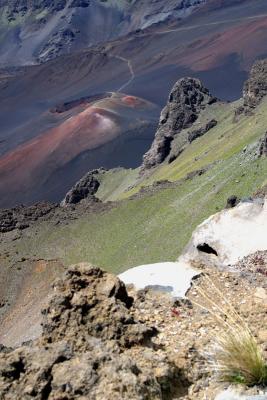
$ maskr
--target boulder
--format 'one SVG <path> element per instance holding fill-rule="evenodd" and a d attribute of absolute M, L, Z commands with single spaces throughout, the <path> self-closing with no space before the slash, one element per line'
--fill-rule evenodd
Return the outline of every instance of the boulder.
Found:
<path fill-rule="evenodd" d="M 156 330 L 137 320 L 131 311 L 133 300 L 128 294 L 124 284 L 115 276 L 87 264 L 79 264 L 70 268 L 54 285 L 54 294 L 49 304 L 43 311 L 43 335 L 37 340 L 14 350 L 0 351 L 0 392 L 3 399 L 8 400 L 14 399 L 21 400 L 31 399 L 68 400 L 80 399 L 101 400 L 111 399 L 118 400 L 143 400 L 169 398 L 171 391 L 179 385 L 180 372 L 167 357 L 166 352 L 155 348 L 151 339 L 156 334 Z"/>

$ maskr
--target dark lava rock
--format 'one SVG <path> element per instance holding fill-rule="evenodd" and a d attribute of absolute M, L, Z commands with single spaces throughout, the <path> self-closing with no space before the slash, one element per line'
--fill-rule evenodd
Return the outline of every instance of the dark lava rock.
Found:
<path fill-rule="evenodd" d="M 56 12 L 61 10 L 65 8 L 68 3 L 68 0 L 19 0 L 21 1 L 15 0 L 0 0 L 0 7 L 8 7 L 10 14 L 15 13 L 32 11 L 42 9 L 48 9 Z M 70 3 L 69 8 L 81 7 L 83 8 L 89 6 L 92 0 L 74 0 Z"/>
<path fill-rule="evenodd" d="M 252 68 L 249 78 L 246 82 L 244 86 L 243 93 L 245 112 L 248 112 L 256 107 L 267 94 L 267 58 L 256 62 Z"/>
<path fill-rule="evenodd" d="M 29 345 L 18 348 L 10 352 L 0 352 L 0 394 L 4 400 L 16 399 L 21 400 L 34 399 L 67 400 L 79 399 L 102 400 L 144 400 L 169 398 L 174 387 L 181 385 L 180 371 L 169 361 L 165 352 L 154 348 L 150 338 L 156 333 L 154 329 L 135 319 L 131 311 L 133 299 L 128 295 L 124 284 L 116 277 L 97 268 L 84 264 L 71 267 L 55 285 L 55 294 L 44 311 L 43 336 Z"/>
<path fill-rule="evenodd" d="M 259 157 L 267 157 L 267 131 L 262 139 L 261 138 L 259 149 Z"/>
<path fill-rule="evenodd" d="M 203 85 L 200 80 L 193 78 L 183 78 L 178 81 L 173 88 L 170 94 L 168 102 L 166 106 L 162 111 L 160 120 L 153 144 L 149 151 L 144 155 L 142 167 L 142 172 L 155 166 L 163 162 L 169 154 L 171 150 L 171 144 L 176 135 L 178 135 L 183 129 L 188 128 L 197 120 L 200 112 L 207 106 L 217 101 Z"/>
<path fill-rule="evenodd" d="M 188 136 L 188 141 L 191 143 L 198 138 L 202 136 L 218 124 L 218 123 L 215 119 L 211 119 L 207 124 L 200 128 L 195 130 L 191 131 Z"/>
<path fill-rule="evenodd" d="M 91 0 L 73 0 L 71 3 L 70 7 L 74 8 L 76 7 L 80 7 L 85 8 L 89 7 L 89 6 L 91 2 Z"/>
<path fill-rule="evenodd" d="M 226 209 L 227 208 L 233 208 L 237 206 L 239 204 L 240 200 L 237 196 L 233 195 L 231 196 L 227 199 Z"/>
<path fill-rule="evenodd" d="M 29 227 L 31 223 L 35 221 L 48 215 L 57 208 L 56 204 L 49 203 L 43 202 L 45 203 L 39 203 L 32 206 L 27 207 L 23 206 L 19 206 L 14 208 L 0 210 L 0 231 L 2 233 L 11 231 L 15 229 L 23 230 Z"/>
<path fill-rule="evenodd" d="M 80 105 L 87 104 L 100 100 L 107 98 L 109 98 L 113 95 L 110 93 L 104 92 L 106 93 L 102 93 L 84 97 L 67 102 L 59 104 L 50 109 L 51 114 L 52 113 L 58 113 L 60 114 L 70 110 Z"/>
<path fill-rule="evenodd" d="M 61 206 L 65 206 L 69 204 L 76 204 L 80 202 L 82 200 L 88 198 L 94 201 L 99 201 L 94 196 L 98 190 L 100 185 L 99 181 L 94 177 L 99 173 L 99 170 L 92 170 L 94 171 L 89 171 L 82 179 L 78 181 L 75 185 L 66 195 L 64 200 L 62 201 Z"/>

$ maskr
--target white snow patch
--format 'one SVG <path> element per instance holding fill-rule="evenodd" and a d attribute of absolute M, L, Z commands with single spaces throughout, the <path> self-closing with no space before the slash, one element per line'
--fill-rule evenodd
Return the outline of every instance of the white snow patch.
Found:
<path fill-rule="evenodd" d="M 193 266 L 204 264 L 213 266 L 226 268 L 237 263 L 241 259 L 257 251 L 267 250 L 267 200 L 264 201 L 245 202 L 232 209 L 225 210 L 212 216 L 201 224 L 195 231 L 186 249 L 176 262 L 165 262 L 154 264 L 144 265 L 130 269 L 118 276 L 125 284 L 132 284 L 138 289 L 142 289 L 148 287 L 154 287 L 154 289 L 168 292 L 175 297 L 184 297 L 191 284 L 192 278 L 199 275 L 199 271 L 193 268 Z M 206 247 L 213 249 L 217 254 L 209 254 L 202 249 Z M 202 251 L 198 248 L 201 244 Z"/>
<path fill-rule="evenodd" d="M 176 297 L 184 297 L 190 287 L 192 278 L 199 275 L 199 271 L 192 268 L 189 264 L 181 262 L 164 262 L 160 263 L 139 266 L 128 270 L 118 276 L 126 284 L 133 284 L 138 289 L 143 289 L 147 287 L 151 287 L 158 290 L 165 291 Z"/>
<path fill-rule="evenodd" d="M 199 226 L 193 234 L 192 239 L 183 255 L 183 259 L 188 261 L 193 260 L 197 261 L 201 259 L 201 255 L 196 246 L 206 243 L 218 253 L 218 258 L 214 255 L 204 255 L 215 265 L 225 267 L 236 264 L 241 259 L 257 251 L 267 250 L 267 201 L 263 202 L 245 202 L 232 209 L 223 211 L 212 216 Z"/>

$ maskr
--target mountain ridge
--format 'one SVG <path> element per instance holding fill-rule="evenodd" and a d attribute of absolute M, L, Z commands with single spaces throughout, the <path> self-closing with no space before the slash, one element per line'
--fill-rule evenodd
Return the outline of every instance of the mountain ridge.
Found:
<path fill-rule="evenodd" d="M 207 0 L 170 1 L 166 2 L 161 0 L 148 4 L 141 0 L 130 2 L 118 0 L 106 1 L 97 0 L 93 1 L 85 0 L 50 0 L 35 2 L 28 0 L 22 2 L 1 0 L 0 5 L 0 20 L 2 19 L 4 27 L 2 31 L 2 49 L 0 53 L 0 63 L 9 64 L 19 63 L 26 64 L 44 62 L 63 54 L 85 48 L 121 36 L 139 29 L 144 29 L 158 22 L 172 19 L 185 17 L 198 6 Z"/>
<path fill-rule="evenodd" d="M 71 186 L 91 168 L 136 167 L 153 140 L 160 110 L 165 104 L 171 88 L 178 79 L 188 75 L 199 80 L 217 97 L 227 101 L 239 99 L 251 65 L 256 58 L 263 58 L 267 28 L 267 19 L 264 15 L 267 10 L 266 1 L 251 2 L 247 0 L 241 3 L 235 3 L 228 7 L 217 7 L 208 13 L 203 11 L 208 4 L 204 5 L 182 21 L 167 22 L 154 25 L 143 32 L 138 31 L 89 48 L 61 56 L 39 65 L 2 70 L 2 79 L 0 83 L 0 119 L 1 123 L 0 144 L 0 174 L 11 177 L 14 189 L 23 183 L 23 179 L 16 179 L 16 173 L 12 174 L 12 169 L 22 175 L 24 159 L 27 164 L 35 158 L 33 151 L 39 141 L 45 142 L 44 152 L 36 162 L 32 179 L 28 176 L 26 195 L 20 192 L 7 198 L 6 190 L 1 196 L 4 207 L 22 202 L 29 204 L 41 200 L 60 201 Z M 82 139 L 81 131 L 92 133 L 92 121 L 95 117 L 114 126 L 112 135 L 101 129 L 103 140 L 93 149 L 88 140 L 84 141 L 79 151 L 72 151 L 78 146 L 73 141 L 76 134 Z M 72 129 L 66 119 L 73 118 L 77 122 Z M 49 154 L 52 143 L 58 143 L 55 153 Z M 134 139 L 134 151 L 129 152 L 128 143 Z M 29 151 L 32 157 L 16 157 Z M 54 113 L 63 106 L 65 112 Z M 60 163 L 53 162 L 56 153 Z M 66 145 L 71 147 L 66 158 Z M 56 140 L 61 136 L 62 146 Z M 88 111 L 82 109 L 88 105 Z M 44 167 L 47 159 L 48 168 Z M 235 19 L 230 14 L 235 13 Z"/>

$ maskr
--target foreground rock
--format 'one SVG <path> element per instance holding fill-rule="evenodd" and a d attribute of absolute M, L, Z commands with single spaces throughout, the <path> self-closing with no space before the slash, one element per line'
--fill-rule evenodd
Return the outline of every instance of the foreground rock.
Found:
<path fill-rule="evenodd" d="M 237 311 L 241 318 L 245 320 L 251 331 L 267 357 L 266 336 L 267 317 L 266 310 L 267 286 L 267 251 L 252 254 L 242 260 L 228 271 L 202 265 L 201 274 L 195 278 L 191 287 L 188 291 L 186 299 L 179 298 L 174 301 L 166 294 L 152 291 L 148 289 L 137 292 L 133 291 L 129 292 L 134 298 L 134 313 L 145 322 L 154 325 L 160 332 L 153 340 L 157 346 L 164 349 L 167 355 L 179 369 L 183 370 L 188 382 L 191 383 L 187 392 L 174 398 L 186 400 L 217 400 L 216 396 L 225 395 L 224 389 L 231 385 L 226 382 L 220 383 L 211 356 L 218 334 L 224 328 L 212 314 L 206 310 L 212 307 L 205 297 L 201 295 L 197 288 L 213 299 L 216 304 L 223 305 L 225 301 L 229 302 Z M 223 400 L 262 400 L 267 398 L 266 388 L 260 386 L 249 388 L 242 385 L 238 389 L 235 385 L 225 393 L 236 395 L 242 393 L 237 399 L 230 397 L 223 397 Z M 204 309 L 197 306 L 197 304 L 203 305 Z M 217 294 L 213 285 L 218 289 Z"/>
<path fill-rule="evenodd" d="M 55 293 L 50 303 L 43 311 L 43 333 L 41 338 L 30 345 L 21 347 L 13 351 L 7 350 L 0 354 L 0 387 L 1 399 L 57 399 L 98 399 L 129 399 L 133 400 L 150 399 L 163 399 L 179 386 L 179 370 L 168 359 L 163 351 L 153 349 L 151 339 L 156 334 L 156 330 L 139 321 L 131 313 L 133 299 L 128 295 L 125 286 L 116 277 L 86 264 L 81 264 L 70 268 L 63 278 L 55 283 Z"/>
<path fill-rule="evenodd" d="M 142 168 L 143 171 L 151 168 L 163 162 L 170 153 L 171 149 L 171 144 L 174 139 L 183 129 L 191 127 L 196 120 L 197 120 L 200 113 L 205 107 L 217 101 L 203 85 L 199 79 L 191 78 L 182 78 L 174 86 L 170 94 L 168 102 L 161 114 L 158 130 L 157 130 L 154 141 L 151 148 L 144 156 Z M 212 121 L 211 125 L 206 127 L 199 132 L 195 133 L 196 137 L 192 137 L 191 141 L 207 132 L 211 127 L 216 125 L 216 121 Z"/>

